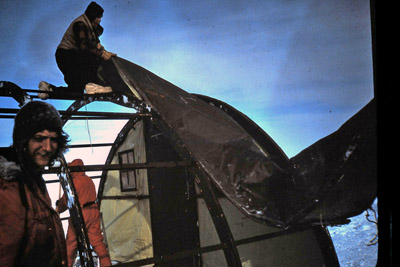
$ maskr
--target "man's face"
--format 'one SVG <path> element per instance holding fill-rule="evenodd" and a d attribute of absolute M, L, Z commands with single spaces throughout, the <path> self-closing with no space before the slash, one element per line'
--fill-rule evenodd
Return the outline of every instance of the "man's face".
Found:
<path fill-rule="evenodd" d="M 93 25 L 95 29 L 101 22 L 101 17 L 97 18 L 95 18 L 94 22 L 93 20 Z"/>
<path fill-rule="evenodd" d="M 57 151 L 58 145 L 57 138 L 58 140 L 58 134 L 55 132 L 44 130 L 33 135 L 30 139 L 28 143 L 28 149 L 29 155 L 37 166 L 42 168 L 48 165 Z"/>

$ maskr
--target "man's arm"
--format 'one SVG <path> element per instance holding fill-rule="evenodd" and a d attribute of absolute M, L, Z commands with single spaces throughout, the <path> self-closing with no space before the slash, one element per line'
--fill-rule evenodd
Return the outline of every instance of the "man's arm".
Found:
<path fill-rule="evenodd" d="M 61 213 L 67 210 L 68 208 L 66 199 L 65 194 L 65 192 L 62 197 L 56 202 L 57 210 L 58 213 Z"/>
<path fill-rule="evenodd" d="M 82 22 L 76 22 L 73 26 L 73 31 L 75 36 L 76 42 L 76 44 L 79 50 L 93 54 L 101 58 L 102 52 L 99 48 L 98 50 L 98 43 L 93 41 L 90 41 L 89 37 L 89 33 L 86 25 Z"/>
<path fill-rule="evenodd" d="M 0 266 L 14 266 L 15 261 L 19 252 L 25 231 L 26 210 L 22 204 L 18 189 L 16 185 L 7 186 L 3 187 L 0 180 Z"/>

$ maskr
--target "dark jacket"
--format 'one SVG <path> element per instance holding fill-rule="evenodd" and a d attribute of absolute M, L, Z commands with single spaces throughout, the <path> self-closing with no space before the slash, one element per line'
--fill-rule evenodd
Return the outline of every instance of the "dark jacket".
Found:
<path fill-rule="evenodd" d="M 34 180 L 25 168 L 16 162 L 15 158 L 11 159 L 0 154 L 0 266 L 67 266 L 67 262 L 65 238 L 60 218 L 56 211 L 52 208 L 50 199 L 46 187 L 41 186 L 41 190 L 36 182 L 25 182 Z M 43 182 L 42 177 L 35 177 Z"/>

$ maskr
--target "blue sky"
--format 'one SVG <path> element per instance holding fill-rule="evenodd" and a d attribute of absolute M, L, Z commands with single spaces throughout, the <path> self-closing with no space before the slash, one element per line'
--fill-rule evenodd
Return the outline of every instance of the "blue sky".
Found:
<path fill-rule="evenodd" d="M 369 1 L 353 0 L 324 1 L 312 0 L 288 1 L 237 1 L 191 1 L 114 0 L 110 1 L 97 1 L 105 10 L 102 23 L 105 30 L 100 39 L 106 49 L 149 70 L 186 91 L 210 96 L 225 101 L 250 117 L 272 137 L 290 158 L 323 137 L 333 132 L 373 98 L 373 79 Z M 55 50 L 64 32 L 72 20 L 83 13 L 90 1 L 63 0 L 1 0 L 0 5 L 0 37 L 0 80 L 13 82 L 24 88 L 36 89 L 41 79 L 57 85 L 65 85 L 62 74 L 57 67 L 54 56 Z M 10 145 L 12 121 L 0 130 L 0 146 Z M 0 97 L 0 107 L 12 107 L 16 104 Z M 59 108 L 66 108 L 56 101 L 51 101 Z"/>

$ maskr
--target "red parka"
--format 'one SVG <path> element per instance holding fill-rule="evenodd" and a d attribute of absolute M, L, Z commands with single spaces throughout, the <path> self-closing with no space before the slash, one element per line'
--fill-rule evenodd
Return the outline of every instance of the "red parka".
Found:
<path fill-rule="evenodd" d="M 103 237 L 100 226 L 100 212 L 97 203 L 95 203 L 96 199 L 96 191 L 95 186 L 91 178 L 87 176 L 84 172 L 71 172 L 75 189 L 76 189 L 79 202 L 82 210 L 83 216 L 88 233 L 89 242 L 99 257 L 101 267 L 111 266 L 111 263 L 108 251 L 103 241 Z M 68 266 L 72 266 L 76 257 L 77 246 L 76 233 L 70 220 L 67 233 L 67 242 Z M 58 205 L 59 211 L 61 213 L 68 209 L 65 194 L 61 199 Z M 68 166 L 83 166 L 83 161 L 80 159 L 74 159 Z"/>
<path fill-rule="evenodd" d="M 28 185 L 21 181 L 31 175 L 21 170 L 20 166 L 0 155 L 0 266 L 4 267 L 11 266 L 67 266 L 66 246 L 63 228 L 58 213 L 52 208 L 50 198 L 46 188 L 40 190 L 38 186 L 34 183 Z"/>

